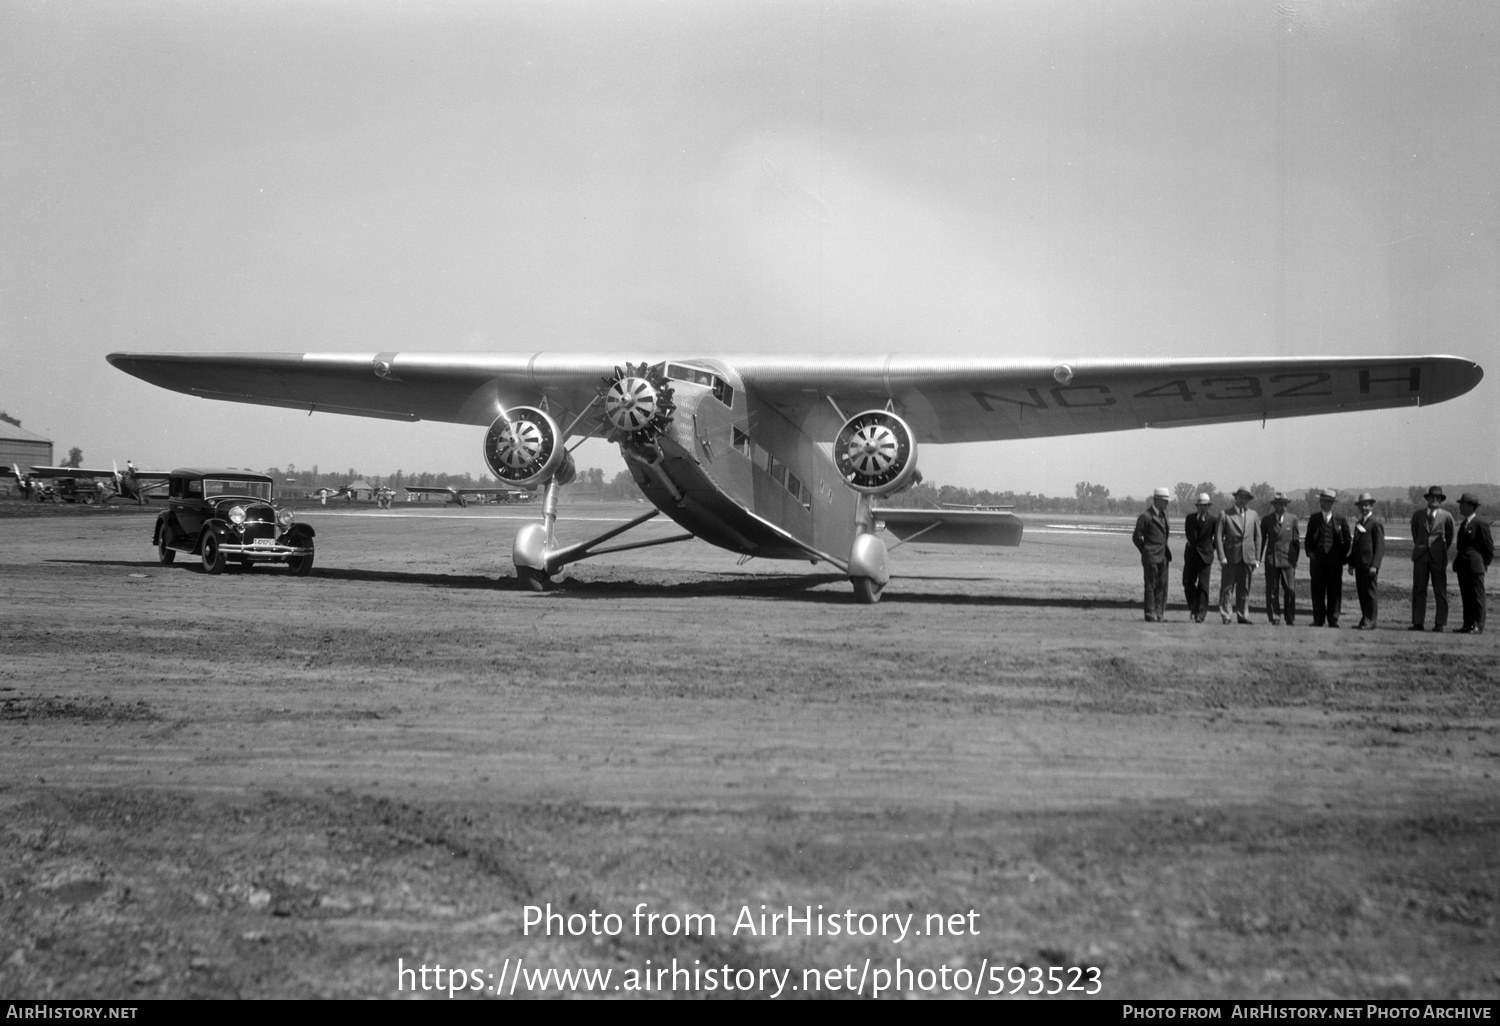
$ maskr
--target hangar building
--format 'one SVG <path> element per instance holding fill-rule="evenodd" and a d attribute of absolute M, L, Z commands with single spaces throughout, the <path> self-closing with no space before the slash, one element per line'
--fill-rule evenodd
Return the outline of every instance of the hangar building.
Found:
<path fill-rule="evenodd" d="M 0 466 L 18 465 L 24 473 L 30 466 L 54 466 L 52 441 L 22 428 L 19 420 L 0 412 Z"/>

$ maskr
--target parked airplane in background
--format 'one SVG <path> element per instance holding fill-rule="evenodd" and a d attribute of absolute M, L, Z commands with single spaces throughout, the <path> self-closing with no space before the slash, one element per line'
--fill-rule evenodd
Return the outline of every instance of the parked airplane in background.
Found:
<path fill-rule="evenodd" d="M 352 492 L 347 484 L 336 489 L 326 487 L 322 487 L 310 493 L 308 497 L 320 500 L 321 504 L 326 506 L 328 499 L 343 497 L 348 502 L 352 502 Z"/>
<path fill-rule="evenodd" d="M 492 488 L 468 488 L 413 486 L 408 485 L 404 488 L 408 493 L 443 496 L 447 503 L 463 507 L 467 506 L 469 497 L 478 498 L 482 501 L 522 502 L 531 501 L 532 492 L 522 489 Z"/>
<path fill-rule="evenodd" d="M 1095 360 L 1066 361 L 905 357 L 654 356 L 634 364 L 600 354 L 380 354 L 111 354 L 109 363 L 155 385 L 206 398 L 406 421 L 431 420 L 488 427 L 482 442 L 485 461 L 503 485 L 545 488 L 540 522 L 525 524 L 514 537 L 511 556 L 519 579 L 540 590 L 562 566 L 589 556 L 697 537 L 742 555 L 828 562 L 848 574 L 860 602 L 875 602 L 889 579 L 882 527 L 900 543 L 1020 544 L 1022 522 L 1008 511 L 884 509 L 875 502 L 914 482 L 919 444 L 996 441 L 1153 427 L 1183 426 L 1429 404 L 1460 396 L 1477 386 L 1484 372 L 1470 360 L 1449 356 Z M 617 442 L 634 481 L 656 509 L 588 541 L 562 546 L 554 534 L 560 490 L 575 474 L 568 443 L 591 435 Z M 686 529 L 685 534 L 599 549 L 599 545 L 662 512 Z"/>
<path fill-rule="evenodd" d="M 112 499 L 130 500 L 142 505 L 147 504 L 151 492 L 166 485 L 170 474 L 163 472 L 139 471 L 127 460 L 127 468 L 122 472 L 116 464 L 110 471 L 94 468 L 58 466 L 32 466 L 22 488 L 42 502 L 51 499 L 63 502 L 90 504 L 96 501 L 106 502 Z M 20 469 L 13 466 L 14 473 L 20 478 Z"/>

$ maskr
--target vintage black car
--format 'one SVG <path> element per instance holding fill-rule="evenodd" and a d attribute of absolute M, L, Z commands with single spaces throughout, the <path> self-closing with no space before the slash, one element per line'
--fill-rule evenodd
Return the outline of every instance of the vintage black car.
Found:
<path fill-rule="evenodd" d="M 295 574 L 302 577 L 312 570 L 314 559 L 314 529 L 309 525 L 295 521 L 291 511 L 274 506 L 271 477 L 238 470 L 185 468 L 171 471 L 169 482 L 168 508 L 158 517 L 153 538 L 161 564 L 172 564 L 178 551 L 201 556 L 205 572 L 216 575 L 227 568 L 240 569 L 263 563 L 284 563 Z"/>

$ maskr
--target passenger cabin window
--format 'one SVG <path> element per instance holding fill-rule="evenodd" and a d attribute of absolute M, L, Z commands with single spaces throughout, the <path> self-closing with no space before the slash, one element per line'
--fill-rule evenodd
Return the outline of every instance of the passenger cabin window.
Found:
<path fill-rule="evenodd" d="M 770 457 L 769 464 L 769 472 L 771 477 L 778 485 L 786 486 L 786 470 L 785 466 L 773 457 Z"/>
<path fill-rule="evenodd" d="M 737 428 L 733 428 L 733 446 L 736 451 L 747 457 L 751 456 L 751 443 L 748 435 Z"/>
<path fill-rule="evenodd" d="M 190 496 L 201 495 L 203 490 L 203 484 L 201 480 L 193 479 L 186 482 L 186 494 Z"/>
<path fill-rule="evenodd" d="M 173 476 L 170 480 L 169 498 L 182 498 L 184 491 L 184 479 Z"/>

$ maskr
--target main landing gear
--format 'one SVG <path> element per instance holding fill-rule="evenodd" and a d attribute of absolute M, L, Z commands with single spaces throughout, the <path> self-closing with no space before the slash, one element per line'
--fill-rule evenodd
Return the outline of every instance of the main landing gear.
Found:
<path fill-rule="evenodd" d="M 522 407 L 504 413 L 489 427 L 484 446 L 485 460 L 501 482 L 522 487 L 544 487 L 542 522 L 524 525 L 515 536 L 512 555 L 519 582 L 535 592 L 549 589 L 553 576 L 565 565 L 597 555 L 690 540 L 692 533 L 603 548 L 599 545 L 659 515 L 655 509 L 585 542 L 559 547 L 555 533 L 561 487 L 573 480 L 576 470 L 564 443 L 573 425 L 564 432 L 544 409 Z M 626 445 L 650 445 L 669 426 L 673 412 L 672 387 L 657 368 L 627 366 L 603 382 L 604 418 L 610 439 Z"/>

